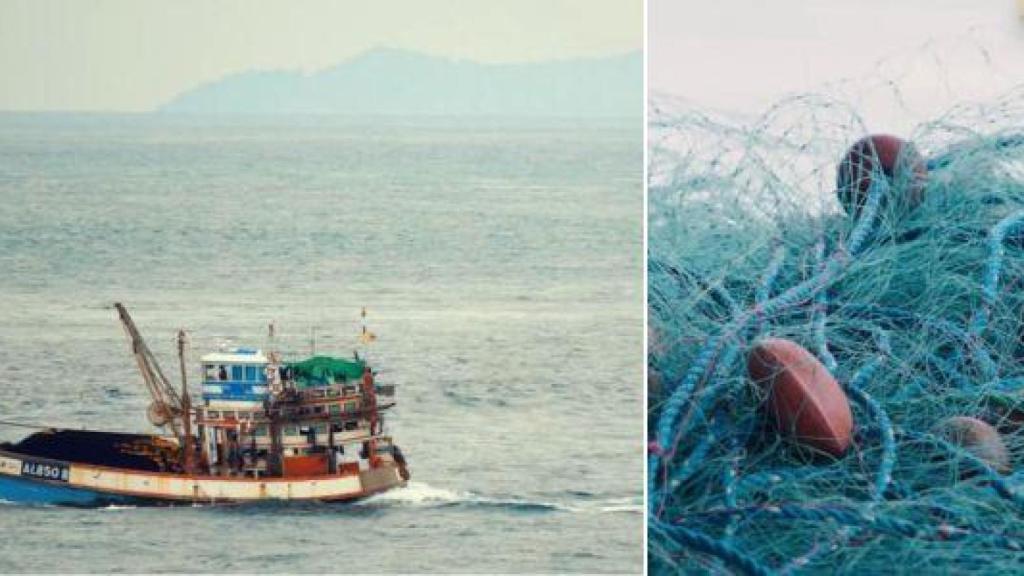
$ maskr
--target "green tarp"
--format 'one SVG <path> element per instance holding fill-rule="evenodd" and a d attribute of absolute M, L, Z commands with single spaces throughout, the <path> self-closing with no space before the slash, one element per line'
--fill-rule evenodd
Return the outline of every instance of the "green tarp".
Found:
<path fill-rule="evenodd" d="M 315 356 L 300 362 L 288 363 L 287 367 L 291 369 L 296 383 L 301 387 L 324 386 L 343 381 L 358 381 L 363 375 L 365 364 L 362 360 L 354 359 L 344 359 L 326 356 Z"/>

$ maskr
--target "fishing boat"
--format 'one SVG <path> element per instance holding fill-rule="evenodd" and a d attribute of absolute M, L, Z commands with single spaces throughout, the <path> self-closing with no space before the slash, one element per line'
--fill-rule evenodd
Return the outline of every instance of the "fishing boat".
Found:
<path fill-rule="evenodd" d="M 79 506 L 241 503 L 264 501 L 342 501 L 358 499 L 406 484 L 410 475 L 402 451 L 385 432 L 384 413 L 395 405 L 394 386 L 377 383 L 374 370 L 356 352 L 351 359 L 319 355 L 287 362 L 278 351 L 243 347 L 221 349 L 201 356 L 202 398 L 194 406 L 187 379 L 185 332 L 178 332 L 178 355 L 181 373 L 180 389 L 170 383 L 123 305 L 114 304 L 131 345 L 131 350 L 152 400 L 147 409 L 148 420 L 163 431 L 159 434 L 135 434 L 55 428 L 42 429 L 15 443 L 0 443 L 0 499 L 11 502 Z"/>

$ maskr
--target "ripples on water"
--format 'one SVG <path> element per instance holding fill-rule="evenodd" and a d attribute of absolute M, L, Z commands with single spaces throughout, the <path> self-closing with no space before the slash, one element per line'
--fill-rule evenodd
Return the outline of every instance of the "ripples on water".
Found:
<path fill-rule="evenodd" d="M 267 322 L 276 321 L 284 349 L 308 353 L 312 325 L 320 352 L 348 352 L 354 347 L 360 306 L 379 339 L 367 353 L 400 396 L 390 427 L 410 460 L 414 481 L 407 487 L 354 504 L 82 510 L 2 506 L 0 571 L 550 571 L 637 572 L 642 567 L 641 251 L 642 147 L 640 126 L 446 122 L 373 124 L 342 121 L 222 124 L 126 117 L 3 117 L 0 121 L 0 361 L 5 371 L 0 407 L 3 419 L 122 430 L 145 430 L 146 397 L 110 303 L 124 301 L 167 370 L 173 369 L 174 330 L 189 329 L 193 358 L 224 343 L 263 345 Z M 16 439 L 23 431 L 0 427 L 0 439 Z"/>

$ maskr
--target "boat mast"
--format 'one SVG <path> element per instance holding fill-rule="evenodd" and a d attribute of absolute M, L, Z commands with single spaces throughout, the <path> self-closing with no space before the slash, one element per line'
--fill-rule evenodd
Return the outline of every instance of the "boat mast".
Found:
<path fill-rule="evenodd" d="M 267 382 L 270 392 L 269 398 L 265 405 L 265 414 L 268 420 L 268 432 L 270 439 L 270 447 L 267 458 L 267 473 L 272 476 L 280 476 L 283 471 L 283 452 L 282 431 L 280 423 L 282 412 L 277 403 L 283 392 L 283 384 L 281 374 L 281 357 L 276 345 L 276 326 L 272 320 L 268 326 L 268 338 L 267 345 L 268 351 Z"/>
<path fill-rule="evenodd" d="M 187 382 L 187 373 L 185 359 L 185 348 L 186 336 L 184 330 L 179 330 L 178 335 L 178 351 L 180 368 L 181 372 L 182 398 L 183 440 L 183 466 L 186 473 L 193 474 L 193 459 L 194 453 L 191 430 L 191 402 Z"/>
<path fill-rule="evenodd" d="M 149 349 L 124 306 L 120 303 L 114 303 L 115 307 L 125 330 L 131 342 L 132 352 L 136 360 L 146 386 L 153 400 L 151 407 L 151 421 L 157 426 L 170 425 L 176 437 L 181 438 L 181 432 L 177 419 L 182 413 L 182 400 L 161 370 L 155 357 Z"/>

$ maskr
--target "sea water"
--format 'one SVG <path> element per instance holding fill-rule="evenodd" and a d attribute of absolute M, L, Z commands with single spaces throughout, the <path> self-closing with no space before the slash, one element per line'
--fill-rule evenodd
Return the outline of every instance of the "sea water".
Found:
<path fill-rule="evenodd" d="M 264 504 L 224 507 L 78 509 L 0 504 L 0 572 L 34 571 L 402 572 L 636 572 L 642 570 L 642 138 L 640 122 L 600 121 L 298 118 L 225 120 L 154 116 L 0 115 L 0 420 L 119 431 L 153 431 L 144 416 L 149 400 L 111 303 L 123 301 L 172 380 L 178 383 L 175 330 L 188 330 L 189 377 L 196 391 L 199 355 L 229 345 L 268 346 L 267 326 L 275 323 L 277 347 L 293 355 L 362 353 L 379 371 L 379 383 L 396 385 L 398 405 L 389 416 L 389 429 L 408 458 L 413 479 L 408 486 L 352 504 Z M 31 430 L 0 426 L 0 440 L 15 440 Z M 366 307 L 365 325 L 378 339 L 366 346 L 357 339 Z"/>

